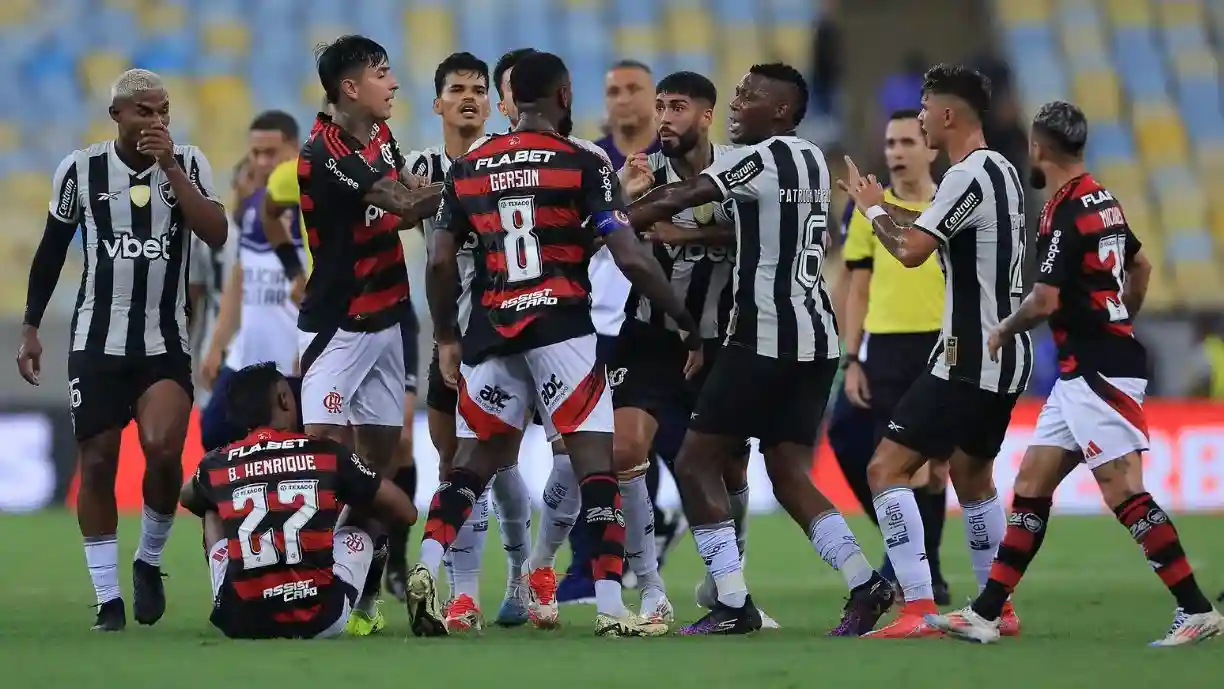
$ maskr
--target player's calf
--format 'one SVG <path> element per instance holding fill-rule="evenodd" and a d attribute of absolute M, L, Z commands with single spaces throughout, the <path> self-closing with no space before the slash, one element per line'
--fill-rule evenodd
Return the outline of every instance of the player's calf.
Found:
<path fill-rule="evenodd" d="M 626 412 L 649 417 L 639 410 L 622 409 L 617 412 L 617 426 L 618 431 L 613 443 L 613 458 L 624 508 L 626 560 L 637 579 L 643 598 L 643 616 L 666 613 L 670 608 L 665 596 L 663 581 L 659 574 L 658 554 L 655 533 L 654 507 L 649 496 L 646 473 L 649 467 L 648 454 L 650 450 L 649 436 L 645 431 L 638 433 L 631 432 L 643 426 L 643 422 L 622 424 L 619 420 L 627 416 Z"/>
<path fill-rule="evenodd" d="M 117 631 L 125 628 L 126 614 L 119 582 L 118 568 L 119 550 L 117 536 L 117 511 L 114 490 L 118 461 L 120 431 L 115 429 L 79 442 L 80 484 L 78 495 L 77 516 L 83 539 L 85 557 L 99 610 L 93 629 L 103 631 Z"/>

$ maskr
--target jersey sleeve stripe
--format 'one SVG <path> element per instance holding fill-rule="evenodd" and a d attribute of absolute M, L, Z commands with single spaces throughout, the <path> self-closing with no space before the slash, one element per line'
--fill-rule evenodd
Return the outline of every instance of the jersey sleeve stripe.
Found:
<path fill-rule="evenodd" d="M 576 152 L 576 146 L 568 141 L 549 134 L 522 132 L 494 137 L 477 148 L 468 153 L 465 158 L 487 157 L 504 153 L 513 150 L 520 150 L 528 148 L 549 150 L 560 152 Z"/>
<path fill-rule="evenodd" d="M 332 125 L 327 125 L 320 132 L 321 137 L 328 154 L 337 159 L 342 158 L 352 152 L 351 148 L 345 144 L 340 135 L 340 130 L 338 126 Z"/>

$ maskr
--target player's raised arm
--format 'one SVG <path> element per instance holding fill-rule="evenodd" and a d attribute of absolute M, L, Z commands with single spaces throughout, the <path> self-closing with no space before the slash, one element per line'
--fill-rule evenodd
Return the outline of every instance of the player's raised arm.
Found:
<path fill-rule="evenodd" d="M 187 225 L 207 244 L 214 249 L 222 247 L 228 238 L 229 224 L 225 209 L 215 188 L 210 164 L 200 149 L 191 145 L 183 157 L 186 170 L 179 165 L 173 154 L 173 145 L 164 125 L 153 129 L 141 140 L 143 145 L 151 146 L 169 145 L 171 155 L 157 155 L 157 148 L 145 149 L 156 158 L 166 176 L 177 199 Z M 164 145 L 160 139 L 164 135 Z"/>
<path fill-rule="evenodd" d="M 79 184 L 75 152 L 65 158 L 58 167 L 53 178 L 52 194 L 43 234 L 32 261 L 29 274 L 21 344 L 17 356 L 20 375 L 32 385 L 39 385 L 42 348 L 38 336 L 38 329 L 56 286 L 65 261 L 67 252 L 80 221 Z"/>
<path fill-rule="evenodd" d="M 837 180 L 838 186 L 852 197 L 857 208 L 871 221 L 874 232 L 886 250 L 907 267 L 912 268 L 922 265 L 941 243 L 949 241 L 972 211 L 983 199 L 979 189 L 975 195 L 970 188 L 976 183 L 971 175 L 962 171 L 953 170 L 948 173 L 937 189 L 935 198 L 929 208 L 910 224 L 903 222 L 913 213 L 893 206 L 885 207 L 883 188 L 873 175 L 862 176 L 853 161 L 847 155 L 847 180 Z"/>

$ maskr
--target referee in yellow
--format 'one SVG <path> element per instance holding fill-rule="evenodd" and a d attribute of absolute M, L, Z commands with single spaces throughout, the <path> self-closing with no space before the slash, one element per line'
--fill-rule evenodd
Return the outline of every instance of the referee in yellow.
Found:
<path fill-rule="evenodd" d="M 850 281 L 846 299 L 844 332 L 846 356 L 843 360 L 845 395 L 852 405 L 869 410 L 874 421 L 873 448 L 885 434 L 894 407 L 912 384 L 927 370 L 929 356 L 939 338 L 945 294 L 944 274 L 934 255 L 916 269 L 907 269 L 876 240 L 870 221 L 856 211 L 849 223 L 843 254 Z M 916 109 L 892 113 L 885 132 L 885 154 L 891 180 L 885 196 L 887 203 L 918 212 L 928 207 L 936 188 L 930 171 L 937 152 L 927 146 Z M 930 463 L 930 472 L 916 478 L 916 493 L 925 526 L 927 555 L 934 580 L 936 601 L 944 605 L 951 601 L 940 567 L 938 554 L 946 511 L 947 463 Z M 841 462 L 844 475 L 868 514 L 874 514 L 865 464 Z M 891 568 L 886 562 L 884 574 L 890 578 Z"/>

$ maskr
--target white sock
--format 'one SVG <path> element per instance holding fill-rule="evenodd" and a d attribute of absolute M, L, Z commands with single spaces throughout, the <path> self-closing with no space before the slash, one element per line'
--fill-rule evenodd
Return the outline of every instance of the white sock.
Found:
<path fill-rule="evenodd" d="M 907 487 L 893 487 L 876 496 L 873 502 L 887 550 L 888 556 L 891 561 L 907 602 L 933 599 L 932 578 L 925 551 L 923 525 L 913 491 Z"/>
<path fill-rule="evenodd" d="M 833 568 L 841 573 L 849 589 L 855 589 L 871 580 L 874 570 L 867 560 L 843 516 L 839 512 L 833 511 L 817 517 L 808 529 L 809 538 L 820 557 Z"/>
<path fill-rule="evenodd" d="M 565 542 L 580 512 L 581 498 L 579 486 L 568 453 L 554 454 L 553 467 L 543 497 L 543 506 L 537 535 L 527 566 L 532 570 L 542 567 L 553 567 L 558 550 Z"/>
<path fill-rule="evenodd" d="M 693 527 L 692 531 L 700 556 L 706 564 L 707 570 L 713 578 L 717 589 L 719 602 L 730 607 L 739 608 L 744 606 L 748 594 L 741 563 L 735 543 L 735 530 L 731 520 L 720 523 Z"/>
<path fill-rule="evenodd" d="M 625 557 L 633 573 L 637 576 L 640 590 L 651 589 L 664 590 L 664 584 L 658 569 L 657 543 L 654 534 L 654 508 L 650 499 L 645 475 L 641 475 L 619 484 L 622 500 L 622 507 L 625 523 Z"/>
<path fill-rule="evenodd" d="M 419 563 L 423 566 L 432 574 L 436 574 L 445 553 L 445 548 L 437 541 L 433 539 L 424 539 L 422 542 L 419 557 Z"/>
<path fill-rule="evenodd" d="M 508 588 L 513 589 L 520 585 L 522 567 L 531 551 L 531 499 L 529 489 L 516 466 L 499 471 L 492 480 L 492 499 L 508 563 Z"/>
<path fill-rule="evenodd" d="M 84 538 L 84 550 L 91 581 L 95 590 L 96 600 L 99 605 L 121 597 L 118 576 L 118 544 L 115 534 Z"/>
<path fill-rule="evenodd" d="M 627 612 L 622 599 L 622 587 L 619 581 L 609 580 L 598 580 L 594 582 L 597 613 L 611 615 L 615 617 L 623 617 Z"/>
<path fill-rule="evenodd" d="M 475 602 L 479 603 L 479 583 L 484 547 L 488 532 L 488 492 L 486 491 L 474 504 L 468 519 L 457 533 L 456 538 L 449 549 L 447 558 L 448 576 L 452 585 L 451 598 L 463 594 L 469 595 Z"/>
<path fill-rule="evenodd" d="M 747 533 L 747 520 L 749 504 L 749 488 L 746 484 L 741 490 L 734 492 L 729 492 L 730 513 L 735 525 L 736 540 L 741 559 L 746 556 Z"/>
<path fill-rule="evenodd" d="M 160 567 L 163 552 L 173 524 L 174 515 L 165 515 L 154 512 L 146 505 L 142 511 L 141 526 L 141 533 L 135 558 L 151 565 Z"/>
<path fill-rule="evenodd" d="M 1005 510 L 997 494 L 985 500 L 972 503 L 962 503 L 963 516 L 966 540 L 969 546 L 972 567 L 978 583 L 980 593 L 989 579 L 992 566 L 998 548 L 1006 532 L 1007 522 Z"/>

